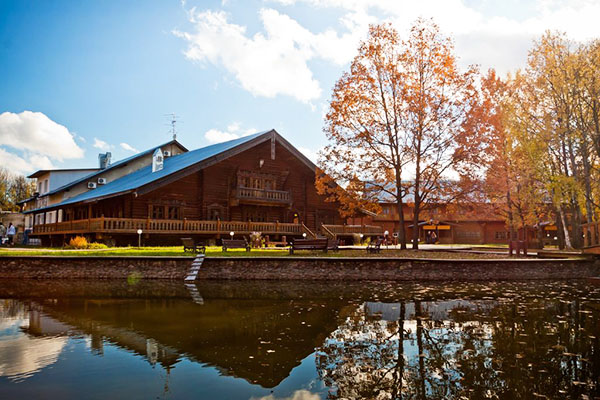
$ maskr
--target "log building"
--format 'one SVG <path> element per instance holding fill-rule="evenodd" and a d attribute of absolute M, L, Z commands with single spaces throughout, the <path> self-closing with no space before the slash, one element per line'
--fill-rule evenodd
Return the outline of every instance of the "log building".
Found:
<path fill-rule="evenodd" d="M 43 183 L 39 193 L 22 203 L 26 217 L 26 226 L 32 230 L 30 237 L 40 237 L 44 243 L 58 244 L 76 235 L 85 235 L 88 239 L 118 244 L 137 243 L 137 232 L 141 229 L 146 244 L 178 243 L 178 237 L 217 238 L 233 233 L 237 238 L 255 231 L 270 235 L 275 239 L 282 235 L 301 237 L 305 234 L 310 237 L 336 229 L 344 223 L 338 213 L 336 203 L 325 201 L 325 197 L 318 194 L 315 187 L 316 166 L 273 129 L 252 135 L 190 151 L 175 140 L 110 165 L 110 153 L 100 155 L 100 168 L 83 173 L 74 170 L 40 171 L 31 176 Z M 70 172 L 75 179 L 51 190 L 53 175 L 60 174 L 62 180 Z"/>

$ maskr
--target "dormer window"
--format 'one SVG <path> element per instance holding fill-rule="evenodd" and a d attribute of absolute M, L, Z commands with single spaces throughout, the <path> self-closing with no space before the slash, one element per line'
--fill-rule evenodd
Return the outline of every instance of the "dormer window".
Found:
<path fill-rule="evenodd" d="M 163 154 L 160 148 L 157 148 L 153 154 L 152 165 L 152 172 L 156 172 L 162 170 L 163 168 L 164 159 Z"/>

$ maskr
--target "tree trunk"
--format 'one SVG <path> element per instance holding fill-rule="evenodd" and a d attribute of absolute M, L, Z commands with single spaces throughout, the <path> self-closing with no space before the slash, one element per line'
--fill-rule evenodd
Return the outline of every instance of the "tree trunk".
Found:
<path fill-rule="evenodd" d="M 573 249 L 570 238 L 565 218 L 563 207 L 561 206 L 559 209 L 559 213 L 564 236 L 565 247 L 568 251 Z"/>
<path fill-rule="evenodd" d="M 403 249 L 403 250 L 407 248 L 406 244 L 406 240 L 405 229 L 404 227 L 405 223 L 403 211 L 403 205 L 402 198 L 400 192 L 398 192 L 397 199 L 397 203 L 399 218 L 398 241 L 399 239 L 401 249 Z"/>

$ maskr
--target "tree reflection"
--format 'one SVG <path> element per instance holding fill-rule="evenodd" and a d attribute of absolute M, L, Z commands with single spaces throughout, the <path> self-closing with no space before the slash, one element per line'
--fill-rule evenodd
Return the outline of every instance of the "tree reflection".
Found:
<path fill-rule="evenodd" d="M 551 287 L 537 293 L 510 289 L 482 299 L 445 301 L 440 302 L 415 300 L 396 303 L 365 303 L 359 306 L 317 350 L 317 368 L 321 378 L 331 389 L 328 398 L 419 399 L 465 398 L 470 399 L 490 398 L 507 399 L 556 398 L 592 398 L 599 396 L 600 350 L 598 343 L 600 334 L 598 300 L 591 301 L 582 294 Z"/>

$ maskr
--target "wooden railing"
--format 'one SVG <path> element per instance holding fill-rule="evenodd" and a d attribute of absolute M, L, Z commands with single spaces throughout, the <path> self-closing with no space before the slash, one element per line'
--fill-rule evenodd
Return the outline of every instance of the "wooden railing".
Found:
<path fill-rule="evenodd" d="M 328 231 L 328 233 L 336 235 L 353 234 L 376 235 L 381 235 L 384 233 L 383 228 L 379 226 L 365 225 L 327 225 L 323 224 L 322 226 Z"/>
<path fill-rule="evenodd" d="M 54 223 L 33 226 L 33 234 L 71 234 L 100 232 L 105 233 L 136 233 L 139 228 L 145 233 L 169 233 L 228 234 L 233 231 L 237 234 L 247 234 L 251 232 L 260 232 L 266 234 L 277 234 L 300 235 L 308 230 L 303 224 L 287 223 L 229 221 L 209 220 L 211 221 L 190 220 L 139 219 L 121 218 L 102 218 L 89 219 Z"/>
<path fill-rule="evenodd" d="M 585 235 L 584 240 L 584 247 L 600 246 L 600 222 L 594 222 L 590 224 L 582 224 L 581 226 L 582 230 L 580 231 Z"/>
<path fill-rule="evenodd" d="M 291 202 L 290 192 L 286 191 L 257 189 L 251 188 L 238 187 L 236 193 L 236 197 L 239 199 L 254 200 L 272 202 L 283 203 L 287 203 Z"/>

